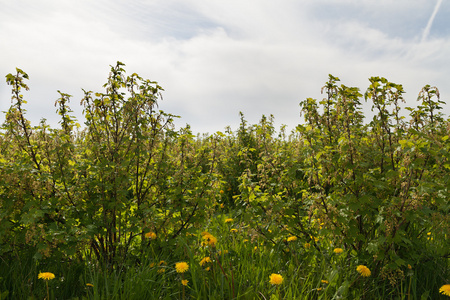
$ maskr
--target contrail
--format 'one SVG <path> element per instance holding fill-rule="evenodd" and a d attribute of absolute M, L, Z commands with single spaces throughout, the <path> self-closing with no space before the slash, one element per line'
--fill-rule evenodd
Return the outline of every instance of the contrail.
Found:
<path fill-rule="evenodd" d="M 422 43 L 425 41 L 429 34 L 432 24 L 437 13 L 442 2 L 442 0 L 438 0 L 436 4 L 433 12 L 424 30 L 422 35 L 421 42 Z"/>

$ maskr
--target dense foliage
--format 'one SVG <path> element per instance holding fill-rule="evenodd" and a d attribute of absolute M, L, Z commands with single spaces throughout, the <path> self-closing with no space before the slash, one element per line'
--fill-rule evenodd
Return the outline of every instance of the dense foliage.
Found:
<path fill-rule="evenodd" d="M 410 299 L 439 298 L 439 287 L 449 282 L 450 232 L 449 200 L 450 168 L 449 122 L 440 111 L 442 103 L 437 87 L 425 86 L 419 94 L 419 105 L 404 116 L 400 107 L 404 92 L 402 86 L 374 76 L 363 96 L 357 88 L 338 85 L 339 79 L 330 75 L 322 91 L 326 98 L 320 101 L 309 98 L 299 103 L 304 120 L 289 136 L 282 127 L 277 133 L 272 118 L 263 117 L 258 124 L 249 125 L 242 114 L 239 130 L 194 136 L 189 127 L 175 130 L 173 116 L 158 109 L 162 87 L 135 74 L 127 76 L 120 61 L 111 70 L 103 92 L 86 91 L 83 100 L 85 124 L 81 127 L 70 113 L 70 95 L 61 92 L 55 104 L 61 117 L 60 128 L 52 129 L 44 121 L 33 127 L 26 118 L 24 92 L 28 75 L 21 70 L 5 77 L 12 89 L 12 105 L 5 115 L 0 140 L 0 299 L 23 299 L 48 295 L 61 299 L 155 299 L 160 298 L 235 299 L 360 298 L 371 299 L 406 297 Z M 362 99 L 372 102 L 373 120 L 365 123 L 361 105 Z M 39 282 L 38 272 L 55 273 L 57 279 Z M 181 272 L 174 264 L 182 260 L 190 264 Z"/>

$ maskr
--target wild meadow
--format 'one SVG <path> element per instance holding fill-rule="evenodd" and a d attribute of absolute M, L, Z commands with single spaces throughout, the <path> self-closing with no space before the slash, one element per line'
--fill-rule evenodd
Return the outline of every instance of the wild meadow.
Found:
<path fill-rule="evenodd" d="M 301 119 L 296 129 L 288 134 L 284 127 L 275 130 L 272 117 L 263 116 L 258 124 L 249 124 L 242 113 L 239 129 L 194 136 L 189 126 L 176 130 L 173 124 L 175 116 L 158 109 L 163 87 L 136 74 L 127 75 L 120 61 L 112 69 L 101 92 L 85 91 L 82 101 L 85 122 L 81 126 L 71 114 L 70 95 L 61 92 L 55 104 L 60 121 L 58 128 L 52 128 L 44 121 L 33 127 L 26 117 L 26 95 L 28 75 L 19 69 L 5 77 L 12 90 L 12 104 L 5 114 L 0 134 L 0 299 L 364 299 L 450 299 L 450 138 L 450 123 L 441 112 L 442 104 L 438 88 L 427 85 L 419 92 L 417 107 L 402 108 L 404 88 L 381 77 L 371 77 L 366 91 L 340 84 L 339 78 L 330 75 L 322 90 L 323 100 L 309 98 L 300 102 Z M 372 103 L 373 119 L 365 120 L 360 101 Z"/>

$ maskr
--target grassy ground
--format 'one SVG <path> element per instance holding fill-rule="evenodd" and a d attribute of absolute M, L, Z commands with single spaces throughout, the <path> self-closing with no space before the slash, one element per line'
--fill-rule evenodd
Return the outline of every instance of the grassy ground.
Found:
<path fill-rule="evenodd" d="M 432 261 L 420 266 L 411 266 L 396 273 L 376 275 L 357 271 L 357 267 L 362 264 L 354 253 L 328 244 L 326 240 L 316 239 L 321 251 L 309 244 L 302 244 L 297 238 L 288 236 L 275 244 L 263 238 L 252 229 L 230 216 L 219 215 L 204 228 L 200 228 L 177 241 L 169 251 L 159 251 L 163 237 L 149 236 L 146 251 L 130 259 L 128 265 L 105 272 L 105 268 L 91 263 L 86 252 L 83 260 L 76 259 L 61 261 L 49 259 L 37 261 L 32 258 L 32 253 L 16 252 L 17 256 L 1 260 L 1 276 L 0 283 L 1 299 L 47 299 L 47 283 L 50 299 L 442 299 L 448 298 L 438 293 L 446 267 Z M 38 278 L 39 272 L 50 272 L 56 275 L 54 279 L 46 281 Z M 176 264 L 181 262 L 186 270 L 177 270 Z"/>

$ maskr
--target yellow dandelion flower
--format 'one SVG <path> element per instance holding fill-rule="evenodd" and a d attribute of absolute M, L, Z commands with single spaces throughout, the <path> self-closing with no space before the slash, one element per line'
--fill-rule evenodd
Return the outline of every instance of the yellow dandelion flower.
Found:
<path fill-rule="evenodd" d="M 220 205 L 221 208 L 224 208 L 224 204 L 222 202 Z"/>
<path fill-rule="evenodd" d="M 38 275 L 38 279 L 49 280 L 51 280 L 55 278 L 55 275 L 53 273 L 49 272 L 45 272 L 41 273 L 41 271 Z"/>
<path fill-rule="evenodd" d="M 357 272 L 358 272 L 364 277 L 369 277 L 371 274 L 371 272 L 369 268 L 363 265 L 359 265 L 358 267 L 357 265 Z"/>
<path fill-rule="evenodd" d="M 149 267 L 152 268 L 156 265 L 155 264 L 153 261 L 152 263 L 150 263 Z"/>
<path fill-rule="evenodd" d="M 206 270 L 204 271 L 209 271 L 210 269 L 210 267 L 208 267 L 204 269 Z"/>
<path fill-rule="evenodd" d="M 320 291 L 324 288 L 321 287 L 316 289 L 318 290 L 316 291 Z"/>
<path fill-rule="evenodd" d="M 189 267 L 188 263 L 184 262 L 178 262 L 180 263 L 176 263 L 175 266 L 176 270 L 178 273 L 182 273 L 186 272 L 189 268 Z"/>
<path fill-rule="evenodd" d="M 94 287 L 94 285 L 90 283 L 87 283 L 86 286 L 90 287 Z"/>
<path fill-rule="evenodd" d="M 160 261 L 158 265 L 160 266 L 163 265 L 167 265 L 167 263 L 163 260 L 161 261 Z"/>
<path fill-rule="evenodd" d="M 407 265 L 408 269 L 410 269 L 411 271 L 412 267 L 410 264 L 409 264 Z"/>
<path fill-rule="evenodd" d="M 230 232 L 234 233 L 238 232 L 238 230 L 233 228 L 233 229 L 230 230 Z"/>
<path fill-rule="evenodd" d="M 225 223 L 229 223 L 234 221 L 233 220 L 232 218 L 227 218 L 226 220 L 225 218 Z"/>
<path fill-rule="evenodd" d="M 282 275 L 273 273 L 269 276 L 270 282 L 269 280 L 270 284 L 274 285 L 278 285 L 282 284 L 283 280 L 283 279 Z"/>
<path fill-rule="evenodd" d="M 155 239 L 156 239 L 157 236 L 156 233 L 152 232 L 147 232 L 145 235 L 146 238 Z"/>
<path fill-rule="evenodd" d="M 183 286 L 187 286 L 189 281 L 185 279 L 183 280 L 181 280 L 181 282 Z"/>
<path fill-rule="evenodd" d="M 450 284 L 445 284 L 447 285 L 443 285 L 439 290 L 440 293 L 442 294 L 450 297 Z"/>
<path fill-rule="evenodd" d="M 343 253 L 343 249 L 341 248 L 336 248 L 332 251 L 336 254 L 340 254 Z"/>
<path fill-rule="evenodd" d="M 207 263 L 211 263 L 212 262 L 210 258 L 211 257 L 204 257 L 200 262 L 199 264 L 202 266 L 203 266 Z"/>
<path fill-rule="evenodd" d="M 311 244 L 309 243 L 305 243 L 304 246 L 305 249 L 309 249 L 311 246 Z"/>
<path fill-rule="evenodd" d="M 217 238 L 211 235 L 207 238 L 207 240 L 209 245 L 214 247 L 215 246 L 217 242 Z"/>
<path fill-rule="evenodd" d="M 297 237 L 295 236 L 291 236 L 287 238 L 287 242 L 296 241 L 297 239 Z"/>
<path fill-rule="evenodd" d="M 330 283 L 326 280 L 321 280 L 321 283 L 325 284 L 329 284 Z"/>
<path fill-rule="evenodd" d="M 249 239 L 244 239 L 243 241 L 244 243 L 249 241 L 247 240 Z"/>
<path fill-rule="evenodd" d="M 202 241 L 203 239 L 202 245 L 204 246 L 208 245 L 214 247 L 215 247 L 217 242 L 217 238 L 210 234 L 211 233 L 206 232 L 202 232 Z"/>
<path fill-rule="evenodd" d="M 222 190 L 220 190 L 220 194 L 223 194 L 225 192 Z"/>

